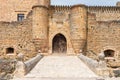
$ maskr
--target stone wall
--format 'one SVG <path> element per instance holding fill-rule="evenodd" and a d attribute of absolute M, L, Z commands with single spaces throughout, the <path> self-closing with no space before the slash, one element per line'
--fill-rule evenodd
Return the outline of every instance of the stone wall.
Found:
<path fill-rule="evenodd" d="M 32 35 L 32 27 L 31 27 L 32 25 L 31 20 L 27 19 L 29 20 L 25 20 L 22 22 L 10 22 L 12 23 L 8 22 L 0 22 L 0 35 L 1 33 L 0 38 L 0 46 L 1 44 L 0 49 L 0 57 L 3 58 L 15 58 L 18 53 L 22 53 L 25 54 L 26 57 L 24 58 L 27 59 L 33 56 L 34 56 L 35 52 L 35 47 L 33 43 L 32 42 L 32 37 L 31 39 Z M 7 55 L 7 51 L 6 49 L 9 48 L 13 48 L 14 50 L 14 52 L 12 53 L 8 53 Z"/>
<path fill-rule="evenodd" d="M 17 14 L 25 14 L 25 19 L 27 15 L 30 10 L 32 10 L 32 6 L 39 3 L 42 5 L 44 5 L 48 7 L 49 7 L 50 3 L 50 0 L 23 0 L 25 1 L 21 0 L 0 0 L 1 4 L 0 2 L 0 10 L 1 8 L 0 13 L 1 14 L 3 15 L 0 15 L 0 21 L 6 21 L 10 22 L 13 21 L 17 21 Z M 89 6 L 88 11 L 94 13 L 98 14 L 97 15 L 97 20 L 102 20 L 100 21 L 105 20 L 112 20 L 116 19 L 116 20 L 120 19 L 120 13 L 119 15 L 120 10 L 119 3 L 118 1 L 117 6 Z M 60 10 L 63 8 L 60 8 L 56 10 Z M 64 6 L 61 7 L 65 8 Z"/>
<path fill-rule="evenodd" d="M 109 49 L 115 50 L 116 53 L 115 56 L 117 59 L 119 55 L 119 25 L 120 14 L 118 13 L 120 12 L 119 7 L 107 7 L 97 6 L 99 7 L 92 6 L 94 7 L 90 6 L 92 7 L 88 7 L 88 15 L 87 19 L 88 19 L 88 24 L 86 24 L 86 28 L 88 25 L 87 34 L 88 32 L 87 39 L 87 47 L 88 45 L 87 49 L 92 51 L 97 54 L 98 54 L 103 51 Z M 70 7 L 60 6 L 62 7 L 57 6 L 53 7 L 54 6 L 51 6 L 50 19 L 50 30 L 49 28 L 50 32 L 49 37 L 50 43 L 49 42 L 50 48 L 51 48 L 52 45 L 51 44 L 52 43 L 51 40 L 51 36 L 52 32 L 54 34 L 53 30 L 54 31 L 61 32 L 65 32 L 65 30 L 69 30 L 67 31 L 69 32 L 70 28 L 70 24 L 74 22 L 73 21 L 69 22 L 70 18 L 68 18 L 68 24 L 67 22 L 68 28 L 64 29 L 64 27 L 58 28 L 57 26 L 61 26 L 62 26 L 62 22 L 66 19 L 67 16 L 70 17 Z M 66 16 L 62 16 L 64 12 L 65 15 L 66 13 Z M 71 36 L 70 33 L 69 33 L 66 34 L 70 34 L 66 36 Z M 80 24 L 79 22 L 81 21 L 78 21 L 78 22 L 81 26 L 82 21 Z M 70 46 L 73 47 L 73 44 Z M 56 26 L 56 27 L 57 28 L 53 27 L 54 26 Z M 74 11 L 74 12 L 78 13 L 75 11 Z M 79 32 L 81 32 L 80 29 Z M 71 37 L 68 38 L 71 39 Z M 59 22 L 58 20 L 59 18 Z M 75 21 L 77 22 L 77 20 Z M 87 20 L 85 21 L 87 22 Z M 59 31 L 60 30 L 62 31 Z M 76 31 L 75 32 L 76 34 Z M 50 49 L 51 50 L 53 49 Z"/>
<path fill-rule="evenodd" d="M 102 21 L 115 20 L 120 20 L 120 13 L 119 15 L 120 11 L 120 7 L 116 6 L 89 6 L 88 8 L 88 12 L 93 13 L 97 14 L 96 15 L 96 20 L 98 21 Z"/>
<path fill-rule="evenodd" d="M 120 35 L 119 31 L 120 33 L 120 27 L 119 29 L 120 22 L 118 21 L 100 21 L 96 22 L 94 18 L 96 16 L 93 16 L 90 21 L 90 18 L 89 21 L 88 32 L 87 45 L 87 49 L 92 51 L 96 53 L 97 54 L 98 54 L 106 50 L 110 49 L 115 51 L 115 57 L 116 59 L 120 58 L 120 53 L 119 55 L 120 49 L 119 51 L 120 47 L 120 42 L 119 44 L 120 39 L 119 37 Z"/>
<path fill-rule="evenodd" d="M 119 54 L 120 56 L 119 51 L 120 51 L 119 48 L 120 48 L 119 44 L 120 38 L 118 36 L 120 35 L 119 31 L 120 29 L 119 27 L 120 23 L 119 18 L 120 20 L 120 16 L 119 11 L 120 13 L 119 7 L 101 7 L 99 6 L 93 7 L 92 6 L 88 8 L 89 13 L 88 14 L 88 33 L 87 37 L 88 35 L 87 40 L 87 48 L 88 52 L 89 50 L 97 54 L 97 55 L 102 52 L 106 50 L 110 49 L 115 51 L 115 56 L 113 56 L 117 59 L 119 59 L 120 58 Z"/>
<path fill-rule="evenodd" d="M 26 17 L 29 11 L 32 10 L 32 6 L 39 3 L 39 4 L 44 5 L 46 5 L 48 7 L 50 4 L 50 0 L 0 0 L 1 4 L 0 2 L 0 14 L 3 14 L 1 15 L 0 16 L 0 21 L 5 21 L 9 22 L 13 21 L 17 21 L 17 14 L 25 14 L 25 20 L 26 18 Z"/>
<path fill-rule="evenodd" d="M 17 21 L 17 14 L 21 13 L 24 14 L 25 14 L 25 18 L 30 10 L 31 10 L 33 5 L 37 3 L 37 0 L 0 0 L 0 15 L 1 13 L 0 17 L 0 21 L 8 21 L 9 22 L 13 21 Z"/>

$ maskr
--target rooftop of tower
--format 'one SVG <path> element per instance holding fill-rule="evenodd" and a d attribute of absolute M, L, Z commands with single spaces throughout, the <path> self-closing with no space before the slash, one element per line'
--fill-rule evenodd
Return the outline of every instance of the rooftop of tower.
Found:
<path fill-rule="evenodd" d="M 51 0 L 51 4 L 54 5 L 71 5 L 80 4 L 84 4 L 90 6 L 116 6 L 116 3 L 119 1 L 120 1 L 120 0 L 55 0 Z"/>

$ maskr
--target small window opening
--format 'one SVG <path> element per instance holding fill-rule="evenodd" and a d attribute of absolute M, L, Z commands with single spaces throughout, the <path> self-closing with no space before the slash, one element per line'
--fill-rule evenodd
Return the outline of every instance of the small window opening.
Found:
<path fill-rule="evenodd" d="M 24 19 L 24 14 L 17 14 L 17 21 L 23 21 Z"/>
<path fill-rule="evenodd" d="M 115 51 L 113 50 L 105 50 L 104 53 L 105 57 L 114 57 L 114 55 Z"/>
<path fill-rule="evenodd" d="M 14 48 L 7 48 L 6 51 L 7 54 L 13 54 L 14 52 Z"/>

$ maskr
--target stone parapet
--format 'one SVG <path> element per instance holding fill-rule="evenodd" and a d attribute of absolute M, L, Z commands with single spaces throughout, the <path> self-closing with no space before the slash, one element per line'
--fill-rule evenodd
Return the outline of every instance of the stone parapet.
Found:
<path fill-rule="evenodd" d="M 34 67 L 43 56 L 40 54 L 39 54 L 35 57 L 34 57 L 31 59 L 25 62 L 21 61 L 18 61 L 16 65 L 16 70 L 14 72 L 14 76 L 15 78 L 20 77 L 24 77 L 30 70 L 34 68 Z"/>
<path fill-rule="evenodd" d="M 29 60 L 25 62 L 26 68 L 26 73 L 28 73 L 31 69 L 35 68 L 34 67 L 40 60 L 43 56 L 41 54 L 37 54 L 37 56 L 32 58 L 32 59 Z"/>
<path fill-rule="evenodd" d="M 113 73 L 111 69 L 107 68 L 107 66 L 104 61 L 100 61 L 98 63 L 97 61 L 87 57 L 81 54 L 78 56 L 88 67 L 98 75 L 101 76 L 106 77 L 113 76 L 113 74 L 111 73 Z"/>

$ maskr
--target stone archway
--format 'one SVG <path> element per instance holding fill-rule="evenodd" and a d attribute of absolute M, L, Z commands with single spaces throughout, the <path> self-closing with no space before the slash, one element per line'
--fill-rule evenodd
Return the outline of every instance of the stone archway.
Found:
<path fill-rule="evenodd" d="M 106 50 L 104 52 L 105 57 L 114 57 L 115 51 L 110 49 Z"/>
<path fill-rule="evenodd" d="M 67 41 L 64 35 L 63 35 L 59 33 L 60 34 L 55 35 L 55 36 L 52 41 L 52 52 L 55 53 L 66 53 L 67 51 Z"/>

